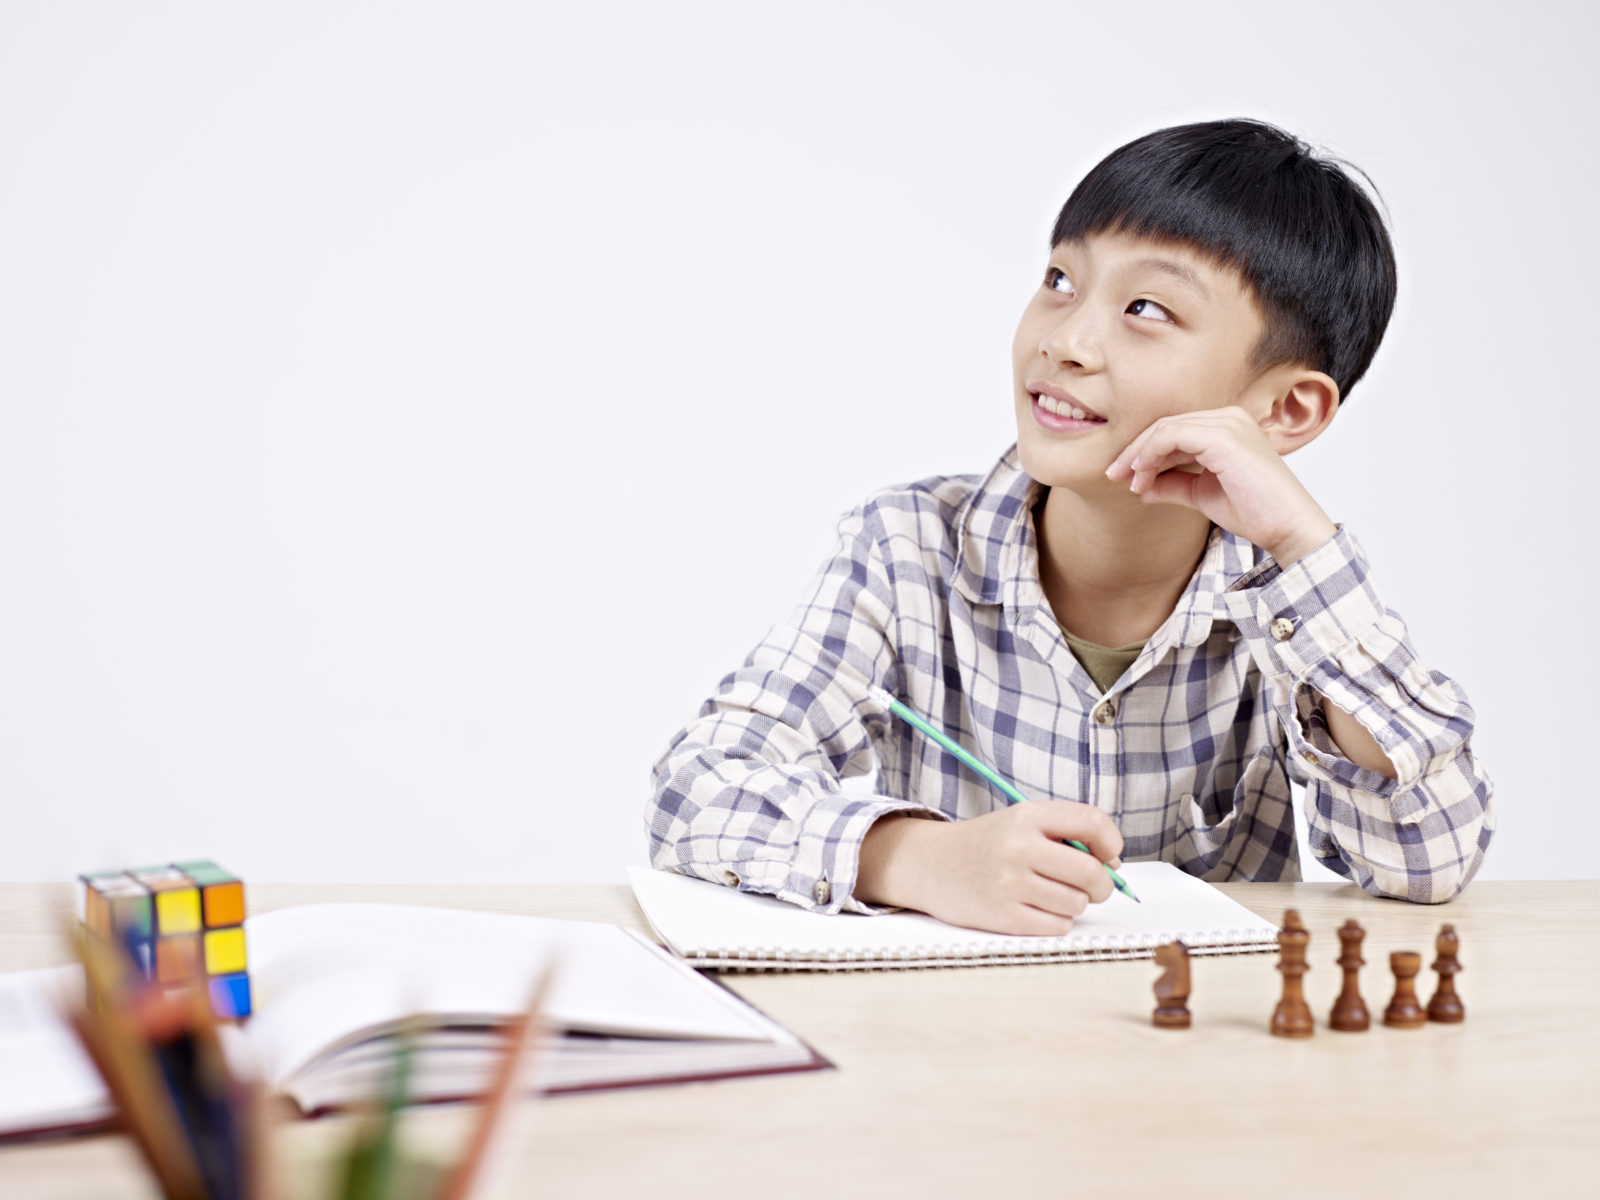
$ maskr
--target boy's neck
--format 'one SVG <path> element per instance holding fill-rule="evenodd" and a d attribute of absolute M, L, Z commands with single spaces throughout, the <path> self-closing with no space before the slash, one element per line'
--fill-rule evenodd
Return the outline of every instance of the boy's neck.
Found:
<path fill-rule="evenodd" d="M 1103 646 L 1116 647 L 1147 639 L 1169 617 L 1204 554 L 1211 523 L 1203 514 L 1179 505 L 1144 506 L 1141 502 L 1092 503 L 1064 487 L 1053 487 L 1034 515 L 1041 584 L 1057 621 L 1078 637 Z"/>

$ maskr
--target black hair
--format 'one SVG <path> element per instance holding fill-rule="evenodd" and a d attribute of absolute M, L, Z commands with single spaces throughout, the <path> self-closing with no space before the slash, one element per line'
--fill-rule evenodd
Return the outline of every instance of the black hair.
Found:
<path fill-rule="evenodd" d="M 1106 231 L 1179 243 L 1242 275 L 1263 311 L 1266 328 L 1249 356 L 1249 369 L 1259 372 L 1286 362 L 1324 372 L 1338 384 L 1341 402 L 1369 367 L 1393 312 L 1397 271 L 1390 237 L 1370 197 L 1340 168 L 1342 160 L 1318 156 L 1305 142 L 1266 122 L 1240 118 L 1165 127 L 1112 151 L 1085 176 L 1063 206 L 1051 235 L 1051 247 Z"/>

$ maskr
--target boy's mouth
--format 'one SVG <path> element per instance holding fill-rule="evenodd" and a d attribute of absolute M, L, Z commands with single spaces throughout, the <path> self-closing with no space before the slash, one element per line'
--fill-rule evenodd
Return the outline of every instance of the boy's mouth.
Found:
<path fill-rule="evenodd" d="M 1034 392 L 1034 403 L 1054 417 L 1076 421 L 1085 421 L 1092 426 L 1102 426 L 1107 420 L 1091 408 L 1052 395 L 1048 392 Z"/>

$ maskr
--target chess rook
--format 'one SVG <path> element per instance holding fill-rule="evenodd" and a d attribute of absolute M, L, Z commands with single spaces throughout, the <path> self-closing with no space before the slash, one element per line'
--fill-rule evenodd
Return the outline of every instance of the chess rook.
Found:
<path fill-rule="evenodd" d="M 1421 956 L 1418 952 L 1400 951 L 1391 953 L 1390 957 L 1391 969 L 1395 978 L 1395 992 L 1384 1012 L 1383 1023 L 1387 1026 L 1402 1028 L 1416 1028 L 1425 1024 L 1427 1018 L 1415 992 L 1415 978 L 1421 968 Z"/>
<path fill-rule="evenodd" d="M 1359 968 L 1366 962 L 1361 956 L 1361 948 L 1365 930 L 1355 920 L 1347 920 L 1338 932 L 1342 950 L 1336 964 L 1343 970 L 1343 986 L 1330 1014 L 1329 1025 L 1334 1030 L 1351 1032 L 1368 1030 L 1370 1024 L 1370 1014 L 1359 992 L 1358 981 Z"/>
<path fill-rule="evenodd" d="M 1308 969 L 1307 950 L 1310 936 L 1295 909 L 1286 910 L 1283 926 L 1278 936 L 1280 959 L 1277 969 L 1282 973 L 1283 989 L 1282 996 L 1271 1018 L 1270 1030 L 1273 1035 L 1294 1038 L 1311 1036 L 1314 1032 L 1314 1020 L 1303 995 L 1302 978 Z"/>
<path fill-rule="evenodd" d="M 1441 929 L 1436 942 L 1437 957 L 1432 966 L 1438 977 L 1437 987 L 1427 1006 L 1426 1013 L 1428 1020 L 1443 1023 L 1458 1023 L 1464 1021 L 1464 1007 L 1455 989 L 1454 977 L 1462 969 L 1458 960 L 1459 940 L 1451 924 L 1445 924 Z"/>

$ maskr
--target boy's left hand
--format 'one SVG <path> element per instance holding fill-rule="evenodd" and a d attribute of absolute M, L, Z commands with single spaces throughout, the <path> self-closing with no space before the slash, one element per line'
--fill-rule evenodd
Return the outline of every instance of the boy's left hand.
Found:
<path fill-rule="evenodd" d="M 1337 528 L 1291 471 L 1253 418 L 1242 407 L 1232 406 L 1162 417 L 1145 429 L 1115 458 L 1105 473 L 1110 480 L 1130 479 L 1130 489 L 1146 503 L 1178 503 L 1197 510 L 1218 525 L 1260 546 L 1285 568 L 1333 535 Z M 1197 464 L 1200 472 L 1174 469 Z"/>

